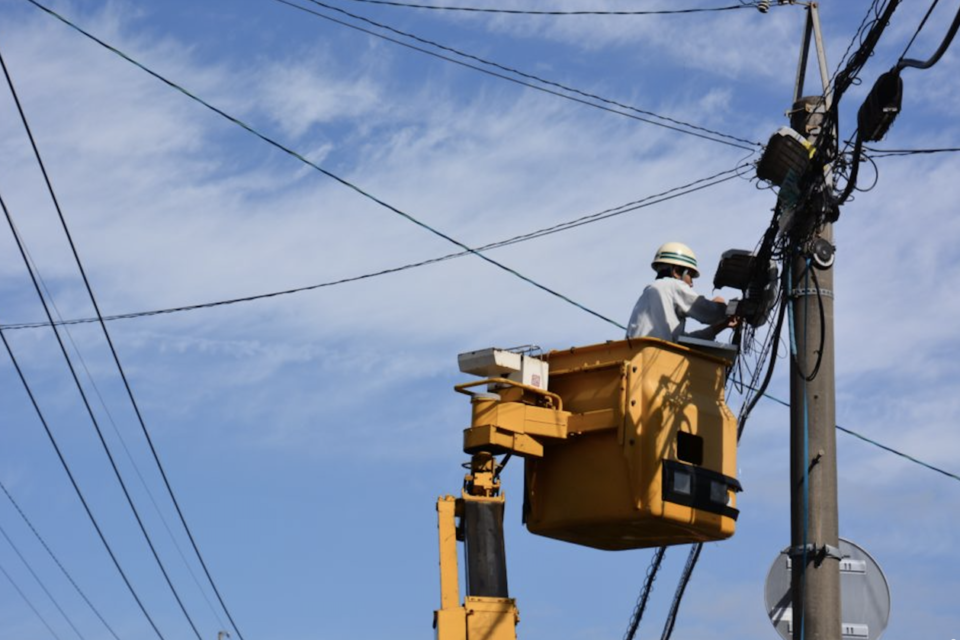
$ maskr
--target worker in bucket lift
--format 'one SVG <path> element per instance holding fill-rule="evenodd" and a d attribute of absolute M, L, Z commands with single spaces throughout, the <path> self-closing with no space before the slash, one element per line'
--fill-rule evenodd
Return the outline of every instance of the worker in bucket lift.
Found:
<path fill-rule="evenodd" d="M 677 242 L 668 242 L 659 248 L 651 265 L 657 274 L 656 280 L 645 288 L 633 309 L 626 332 L 626 338 L 650 337 L 676 342 L 683 335 L 709 340 L 713 340 L 721 330 L 736 326 L 736 320 L 726 316 L 726 304 L 723 298 L 717 297 L 710 300 L 693 290 L 693 280 L 700 276 L 695 254 L 688 246 Z M 688 316 L 708 326 L 700 330 L 685 332 L 685 322 Z"/>

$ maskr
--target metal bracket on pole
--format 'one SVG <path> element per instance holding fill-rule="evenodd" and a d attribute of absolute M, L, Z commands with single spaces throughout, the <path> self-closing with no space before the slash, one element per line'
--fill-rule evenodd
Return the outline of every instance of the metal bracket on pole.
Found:
<path fill-rule="evenodd" d="M 790 296 L 795 299 L 807 296 L 817 296 L 830 298 L 834 298 L 834 291 L 827 289 L 805 288 L 799 288 L 790 290 Z"/>
<path fill-rule="evenodd" d="M 839 560 L 845 559 L 839 548 L 829 545 L 825 545 L 819 546 L 813 543 L 808 543 L 805 548 L 802 546 L 790 547 L 787 554 L 792 558 L 797 557 L 801 557 L 806 553 L 808 557 L 813 558 L 819 561 L 828 558 Z"/>

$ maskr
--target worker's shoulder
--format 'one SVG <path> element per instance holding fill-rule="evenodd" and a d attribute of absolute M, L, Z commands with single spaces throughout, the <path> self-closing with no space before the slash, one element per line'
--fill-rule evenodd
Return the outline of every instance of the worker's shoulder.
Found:
<path fill-rule="evenodd" d="M 664 293 L 682 291 L 686 288 L 690 288 L 683 281 L 675 278 L 665 278 L 667 277 L 657 279 L 649 286 L 660 292 Z"/>

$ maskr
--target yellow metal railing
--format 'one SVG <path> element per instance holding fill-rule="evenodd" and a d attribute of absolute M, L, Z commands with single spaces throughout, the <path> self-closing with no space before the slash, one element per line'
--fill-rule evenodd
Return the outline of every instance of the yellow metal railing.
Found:
<path fill-rule="evenodd" d="M 459 384 L 454 387 L 454 391 L 473 397 L 479 394 L 468 389 L 472 387 L 488 384 L 501 384 L 518 388 L 536 394 L 543 396 L 551 400 L 556 410 L 563 411 L 563 402 L 561 397 L 557 394 L 543 389 L 504 378 L 488 378 L 482 380 Z"/>

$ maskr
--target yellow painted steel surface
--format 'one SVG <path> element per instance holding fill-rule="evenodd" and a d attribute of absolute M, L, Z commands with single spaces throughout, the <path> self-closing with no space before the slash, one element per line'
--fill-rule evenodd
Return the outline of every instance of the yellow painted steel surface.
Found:
<path fill-rule="evenodd" d="M 468 597 L 465 598 L 464 607 L 466 611 L 467 627 L 467 640 L 516 640 L 516 626 L 519 620 L 519 615 L 513 599 L 509 598 Z"/>
<path fill-rule="evenodd" d="M 550 391 L 562 397 L 565 411 L 570 413 L 566 439 L 539 439 L 545 446 L 541 457 L 526 456 L 526 523 L 530 532 L 600 549 L 625 549 L 724 539 L 733 534 L 736 514 L 736 420 L 724 402 L 724 361 L 679 345 L 652 339 L 639 339 L 554 351 L 545 356 L 550 365 Z"/>
<path fill-rule="evenodd" d="M 440 559 L 441 610 L 455 609 L 459 607 L 459 575 L 457 553 L 456 525 L 455 521 L 456 511 L 456 499 L 451 496 L 446 496 L 438 499 L 437 506 Z"/>
<path fill-rule="evenodd" d="M 458 500 L 449 495 L 438 499 L 437 505 L 440 558 L 441 608 L 434 612 L 434 625 L 437 640 L 516 640 L 516 625 L 519 620 L 519 613 L 514 599 L 466 596 L 461 606 L 460 601 L 458 565 L 457 558 L 457 532 L 456 519 L 464 499 L 502 502 L 504 498 L 500 496 L 495 497 L 465 496 Z"/>

